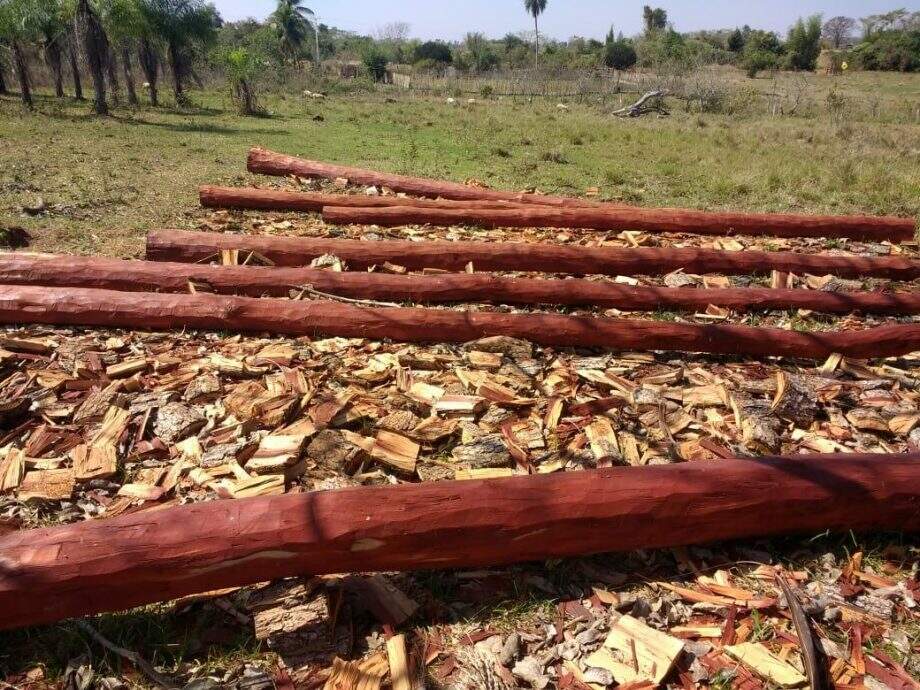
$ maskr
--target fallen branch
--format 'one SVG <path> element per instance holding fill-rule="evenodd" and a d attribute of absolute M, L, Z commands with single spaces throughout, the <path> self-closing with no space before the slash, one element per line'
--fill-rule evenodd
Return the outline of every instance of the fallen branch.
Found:
<path fill-rule="evenodd" d="M 621 117 L 637 117 L 652 112 L 657 112 L 661 114 L 668 114 L 662 102 L 662 98 L 667 95 L 667 91 L 657 90 L 646 93 L 638 100 L 634 103 L 618 110 L 614 111 L 610 114 Z"/>
<path fill-rule="evenodd" d="M 470 262 L 479 271 L 531 271 L 551 273 L 626 275 L 662 275 L 681 269 L 689 273 L 735 275 L 780 271 L 789 273 L 821 275 L 832 274 L 844 277 L 875 277 L 906 281 L 920 278 L 920 263 L 900 256 L 878 257 L 780 252 L 740 251 L 736 252 L 694 248 L 632 248 L 588 247 L 529 243 L 373 241 L 267 236 L 193 232 L 177 230 L 155 230 L 147 234 L 147 260 L 193 263 L 210 260 L 224 250 L 256 252 L 280 266 L 304 266 L 320 256 L 332 254 L 347 262 L 352 269 L 363 269 L 386 263 L 398 264 L 412 270 L 433 268 L 462 272 Z"/>
<path fill-rule="evenodd" d="M 651 209 L 627 207 L 596 209 L 562 209 L 521 206 L 513 209 L 434 209 L 410 207 L 367 208 L 345 207 L 327 207 L 323 209 L 323 218 L 327 223 L 340 224 L 378 225 L 387 227 L 429 224 L 442 226 L 471 225 L 489 228 L 512 227 L 548 227 L 612 231 L 635 230 L 654 233 L 667 232 L 722 236 L 734 234 L 756 236 L 847 238 L 872 241 L 904 241 L 913 239 L 916 229 L 915 221 L 911 218 L 856 216 L 824 216 L 769 214 L 723 213 L 675 209 Z"/>
<path fill-rule="evenodd" d="M 104 648 L 126 660 L 147 676 L 156 686 L 170 690 L 178 686 L 168 678 L 157 672 L 152 665 L 136 652 L 124 648 L 114 644 L 98 632 L 87 621 L 79 620 L 75 624 Z"/>
<path fill-rule="evenodd" d="M 279 176 L 293 176 L 327 179 L 346 178 L 352 183 L 385 187 L 395 191 L 423 197 L 463 200 L 477 200 L 506 201 L 528 204 L 564 207 L 594 207 L 602 204 L 576 198 L 508 192 L 444 181 L 377 172 L 365 169 L 331 164 L 284 155 L 259 148 L 251 148 L 248 156 L 247 169 L 254 173 Z"/>
<path fill-rule="evenodd" d="M 485 481 L 441 482 L 306 493 L 252 499 L 211 501 L 58 527 L 11 533 L 0 540 L 0 628 L 13 628 L 142 605 L 206 591 L 298 575 L 440 568 L 471 568 L 604 552 L 668 547 L 730 539 L 831 530 L 916 530 L 920 529 L 920 455 L 845 455 L 729 460 L 640 468 L 615 468 Z"/>
<path fill-rule="evenodd" d="M 858 331 L 810 332 L 728 325 L 700 325 L 653 321 L 581 317 L 541 313 L 515 314 L 412 308 L 369 308 L 335 302 L 256 299 L 202 294 L 184 295 L 144 293 L 142 300 L 134 293 L 90 289 L 4 286 L 0 294 L 0 323 L 168 329 L 183 328 L 224 331 L 261 332 L 294 336 L 336 336 L 412 342 L 466 342 L 489 336 L 506 335 L 545 345 L 564 347 L 592 347 L 619 350 L 656 350 L 823 359 L 834 353 L 858 359 L 898 356 L 920 350 L 920 324 L 893 325 Z"/>
<path fill-rule="evenodd" d="M 798 309 L 843 314 L 855 312 L 898 315 L 920 313 L 920 292 L 858 292 L 844 293 L 816 290 L 750 288 L 706 289 L 633 286 L 606 281 L 506 278 L 490 274 L 400 275 L 359 272 L 339 272 L 319 269 L 246 266 L 228 266 L 132 261 L 93 257 L 0 253 L 0 284 L 111 289 L 117 291 L 187 293 L 191 284 L 198 291 L 254 296 L 288 297 L 292 288 L 317 297 L 370 306 L 396 307 L 400 301 L 427 304 L 445 303 L 544 304 L 614 308 L 624 311 L 705 311 L 710 304 L 741 312 Z"/>

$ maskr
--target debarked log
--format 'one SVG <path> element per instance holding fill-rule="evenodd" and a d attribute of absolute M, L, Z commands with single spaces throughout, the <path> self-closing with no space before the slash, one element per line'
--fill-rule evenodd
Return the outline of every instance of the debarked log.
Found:
<path fill-rule="evenodd" d="M 477 200 L 459 201 L 439 199 L 425 199 L 401 197 L 392 195 L 380 196 L 313 193 L 253 187 L 228 187 L 205 185 L 199 187 L 199 199 L 202 207 L 247 210 L 314 212 L 319 213 L 326 206 L 382 207 L 407 206 L 438 209 L 505 209 L 518 207 L 520 203 L 498 200 Z"/>
<path fill-rule="evenodd" d="M 247 165 L 248 171 L 259 174 L 326 179 L 344 178 L 353 184 L 370 185 L 389 188 L 394 191 L 422 197 L 462 200 L 476 200 L 507 201 L 525 204 L 544 205 L 558 207 L 600 207 L 600 203 L 571 197 L 509 192 L 452 182 L 387 173 L 299 158 L 256 147 L 249 150 Z"/>
<path fill-rule="evenodd" d="M 897 315 L 920 313 L 920 292 L 835 292 L 816 290 L 749 288 L 705 289 L 623 285 L 609 281 L 509 278 L 488 274 L 396 275 L 382 273 L 340 272 L 299 267 L 228 266 L 200 264 L 129 261 L 107 258 L 9 252 L 0 254 L 0 284 L 94 288 L 134 292 L 186 293 L 196 291 L 253 296 L 289 296 L 292 290 L 303 287 L 341 297 L 392 302 L 438 303 L 543 304 L 613 308 L 625 311 L 703 311 L 711 304 L 740 312 L 799 309 L 841 314 L 856 312 Z"/>
<path fill-rule="evenodd" d="M 711 212 L 677 209 L 652 209 L 629 207 L 594 209 L 573 209 L 523 206 L 513 209 L 432 209 L 407 206 L 384 208 L 328 207 L 322 211 L 326 223 L 376 225 L 389 227 L 427 224 L 443 226 L 471 225 L 489 228 L 516 227 L 540 228 L 544 227 L 612 231 L 633 231 L 686 233 L 704 235 L 741 235 L 760 236 L 846 238 L 873 241 L 903 241 L 913 239 L 917 227 L 913 218 L 862 216 L 824 216 Z"/>
<path fill-rule="evenodd" d="M 858 359 L 898 356 L 920 350 L 920 324 L 891 325 L 858 331 L 809 332 L 730 325 L 699 325 L 657 321 L 585 317 L 540 313 L 514 314 L 397 307 L 377 308 L 330 301 L 283 300 L 201 294 L 190 295 L 122 292 L 109 290 L 23 286 L 0 286 L 0 323 L 164 329 L 185 328 L 222 331 L 259 332 L 293 336 L 335 336 L 411 342 L 445 342 L 462 343 L 500 334 L 550 346 L 602 348 L 616 350 L 653 350 L 823 359 L 834 353 Z"/>
<path fill-rule="evenodd" d="M 669 547 L 789 533 L 812 534 L 829 530 L 896 530 L 910 532 L 920 529 L 920 455 L 843 455 L 728 460 L 637 468 L 614 468 L 480 481 L 460 481 L 357 488 L 247 499 L 211 501 L 58 527 L 16 532 L 0 537 L 0 628 L 15 628 L 169 600 L 191 594 L 294 576 L 336 573 L 484 567 L 605 552 Z"/>
<path fill-rule="evenodd" d="M 873 277 L 909 281 L 920 278 L 920 263 L 900 256 L 871 257 L 837 254 L 805 254 L 789 252 L 729 251 L 695 248 L 639 248 L 589 247 L 543 243 L 443 241 L 421 242 L 394 240 L 373 241 L 195 232 L 176 230 L 155 230 L 148 233 L 146 258 L 153 261 L 200 262 L 216 259 L 222 249 L 257 253 L 279 266 L 303 266 L 323 255 L 335 255 L 357 270 L 387 263 L 403 266 L 411 270 L 436 269 L 463 271 L 469 263 L 478 271 L 515 271 L 586 275 L 661 275 L 680 270 L 694 274 L 744 275 L 769 273 L 773 270 L 796 274 L 833 275 L 850 278 Z"/>

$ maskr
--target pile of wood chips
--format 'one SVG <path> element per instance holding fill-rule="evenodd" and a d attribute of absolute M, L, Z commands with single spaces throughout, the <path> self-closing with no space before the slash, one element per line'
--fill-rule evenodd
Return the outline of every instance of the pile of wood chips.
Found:
<path fill-rule="evenodd" d="M 835 356 L 822 363 L 663 354 L 559 351 L 501 336 L 465 344 L 421 346 L 337 338 L 320 340 L 31 327 L 0 332 L 0 531 L 118 515 L 167 505 L 374 484 L 500 477 L 523 473 L 569 472 L 605 466 L 717 461 L 741 455 L 901 451 L 920 448 L 920 356 L 885 362 L 852 361 Z M 807 683 L 800 641 L 776 575 L 783 573 L 814 622 L 813 634 L 835 687 L 919 689 L 920 617 L 917 548 L 892 541 L 869 554 L 810 551 L 801 556 L 810 566 L 784 570 L 757 544 L 712 549 L 694 548 L 528 567 L 444 574 L 308 578 L 196 597 L 185 605 L 220 606 L 240 626 L 251 627 L 276 665 L 276 686 L 417 689 L 426 677 L 431 687 L 557 688 L 654 687 L 800 687 Z M 331 231 L 312 221 L 217 212 L 204 217 L 202 227 L 310 234 Z M 629 232 L 614 237 L 524 231 L 526 239 L 650 245 L 655 239 Z M 518 617 L 501 616 L 493 607 L 498 601 L 551 601 Z M 663 283 L 736 285 L 751 279 L 671 275 Z M 409 229 L 373 231 L 385 236 L 458 237 L 460 230 Z M 742 317 L 789 328 L 811 314 Z M 774 276 L 783 286 L 831 278 Z M 732 238 L 732 248 L 766 248 L 744 238 Z M 822 322 L 857 326 L 865 322 L 850 317 Z M 686 318 L 715 321 L 728 316 L 714 312 Z M 476 234 L 501 240 L 501 230 Z"/>

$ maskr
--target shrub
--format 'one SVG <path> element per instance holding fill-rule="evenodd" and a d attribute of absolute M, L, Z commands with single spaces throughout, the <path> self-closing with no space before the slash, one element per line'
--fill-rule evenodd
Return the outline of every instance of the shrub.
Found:
<path fill-rule="evenodd" d="M 745 52 L 742 62 L 742 66 L 749 78 L 755 78 L 760 71 L 776 69 L 779 65 L 779 59 L 775 54 L 762 50 L 749 50 Z"/>
<path fill-rule="evenodd" d="M 449 64 L 453 61 L 450 47 L 444 43 L 437 41 L 428 41 L 417 46 L 414 51 L 413 58 L 413 62 L 430 61 L 433 63 Z"/>
<path fill-rule="evenodd" d="M 375 46 L 370 46 L 364 53 L 362 57 L 363 63 L 374 82 L 380 82 L 385 79 L 388 61 L 386 56 L 380 49 Z"/>
<path fill-rule="evenodd" d="M 892 31 L 878 32 L 854 50 L 860 67 L 867 70 L 897 71 L 906 72 L 920 71 L 920 30 L 912 31 Z"/>
<path fill-rule="evenodd" d="M 606 43 L 604 55 L 604 64 L 608 67 L 619 70 L 625 70 L 634 66 L 638 62 L 638 57 L 632 42 L 622 36 L 614 40 L 610 40 Z"/>

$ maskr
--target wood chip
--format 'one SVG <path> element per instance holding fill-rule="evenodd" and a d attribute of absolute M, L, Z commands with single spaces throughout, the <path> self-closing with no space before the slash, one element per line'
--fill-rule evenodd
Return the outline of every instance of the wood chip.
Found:
<path fill-rule="evenodd" d="M 724 651 L 732 657 L 746 666 L 759 676 L 782 687 L 800 687 L 808 681 L 805 676 L 792 666 L 779 658 L 759 643 L 743 643 L 736 645 L 724 647 Z"/>
<path fill-rule="evenodd" d="M 21 450 L 14 448 L 9 448 L 6 453 L 4 458 L 0 463 L 0 494 L 17 489 L 21 484 L 25 475 L 25 456 Z"/>
<path fill-rule="evenodd" d="M 587 666 L 597 667 L 609 670 L 620 685 L 646 681 L 659 685 L 669 673 L 684 647 L 683 641 L 649 627 L 639 620 L 628 615 L 624 615 L 612 626 L 603 646 L 585 660 Z"/>
<path fill-rule="evenodd" d="M 56 501 L 68 499 L 72 496 L 75 486 L 74 469 L 61 469 L 44 470 L 27 472 L 19 486 L 18 497 L 20 501 L 41 500 Z"/>
<path fill-rule="evenodd" d="M 385 430 L 380 430 L 377 434 L 370 455 L 375 459 L 392 468 L 408 474 L 414 474 L 420 449 L 419 444 L 404 436 Z"/>
<path fill-rule="evenodd" d="M 392 637 L 388 640 L 386 646 L 392 690 L 411 690 L 412 685 L 410 681 L 407 659 L 405 644 L 405 636 L 401 634 Z"/>
<path fill-rule="evenodd" d="M 109 479 L 117 473 L 118 461 L 116 450 L 113 444 L 102 444 L 90 445 L 82 444 L 71 450 L 70 455 L 73 462 L 74 477 L 77 482 L 85 482 L 100 479 Z"/>

